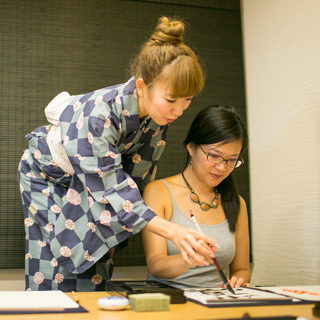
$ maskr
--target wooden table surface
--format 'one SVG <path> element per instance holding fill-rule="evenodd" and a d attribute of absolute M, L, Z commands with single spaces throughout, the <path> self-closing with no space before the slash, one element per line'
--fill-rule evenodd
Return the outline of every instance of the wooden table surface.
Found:
<path fill-rule="evenodd" d="M 272 306 L 239 307 L 217 308 L 209 308 L 190 302 L 183 304 L 170 304 L 170 311 L 152 312 L 137 312 L 129 310 L 115 311 L 106 311 L 99 308 L 97 301 L 100 297 L 111 296 L 106 292 L 78 292 L 77 295 L 80 305 L 89 311 L 88 313 L 66 313 L 44 314 L 4 315 L 0 316 L 4 319 L 29 320 L 86 320 L 90 319 L 101 320 L 162 320 L 176 319 L 187 320 L 223 319 L 240 318 L 247 312 L 251 317 L 261 317 L 290 315 L 303 317 L 309 319 L 318 319 L 312 315 L 313 304 L 300 305 Z M 66 293 L 71 297 L 72 293 Z"/>

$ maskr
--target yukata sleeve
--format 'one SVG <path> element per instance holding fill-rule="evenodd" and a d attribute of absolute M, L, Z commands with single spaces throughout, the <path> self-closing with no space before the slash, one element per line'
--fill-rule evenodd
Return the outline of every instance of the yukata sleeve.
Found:
<path fill-rule="evenodd" d="M 116 146 L 121 133 L 121 123 L 118 116 L 111 111 L 104 103 L 100 101 L 87 116 L 86 108 L 76 117 L 76 121 L 68 125 L 68 129 L 62 139 L 63 144 L 75 173 L 72 177 L 72 182 L 68 190 L 61 213 L 55 225 L 55 236 L 51 243 L 58 260 L 69 272 L 82 273 L 98 260 L 110 249 L 141 230 L 155 215 L 155 214 L 143 201 L 136 183 L 123 169 L 121 155 Z"/>

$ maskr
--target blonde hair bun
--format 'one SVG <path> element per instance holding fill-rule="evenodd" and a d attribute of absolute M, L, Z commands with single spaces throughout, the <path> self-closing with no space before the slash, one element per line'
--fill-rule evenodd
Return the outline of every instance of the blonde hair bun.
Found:
<path fill-rule="evenodd" d="M 143 44 L 140 53 L 131 61 L 131 72 L 135 79 L 142 78 L 149 89 L 158 81 L 162 81 L 170 88 L 172 97 L 192 97 L 198 95 L 204 86 L 204 73 L 196 55 L 190 47 L 183 42 L 183 35 L 185 31 L 185 24 L 177 18 L 170 18 L 163 16 L 158 19 L 158 23 L 151 37 Z"/>
<path fill-rule="evenodd" d="M 183 35 L 185 30 L 185 26 L 183 22 L 178 20 L 170 19 L 167 17 L 163 16 L 158 19 L 159 22 L 153 35 L 151 36 L 150 41 L 153 41 L 155 44 L 160 45 L 170 44 L 171 45 L 178 45 L 183 43 Z"/>

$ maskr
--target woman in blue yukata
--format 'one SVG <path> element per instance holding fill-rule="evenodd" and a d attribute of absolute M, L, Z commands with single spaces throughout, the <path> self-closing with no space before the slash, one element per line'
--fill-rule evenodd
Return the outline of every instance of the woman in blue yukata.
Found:
<path fill-rule="evenodd" d="M 71 96 L 65 91 L 52 100 L 46 108 L 45 113 L 50 124 L 38 128 L 26 136 L 29 141 L 29 148 L 24 152 L 19 167 L 19 180 L 23 206 L 26 236 L 25 263 L 26 290 L 96 291 L 105 289 L 105 282 L 111 277 L 113 252 L 115 247 L 126 242 L 129 237 L 139 232 L 144 228 L 175 243 L 187 265 L 213 263 L 211 258 L 215 250 L 215 241 L 209 237 L 193 230 L 187 229 L 160 218 L 144 203 L 140 194 L 146 184 L 154 178 L 157 163 L 165 147 L 168 126 L 188 108 L 193 97 L 200 93 L 204 84 L 203 72 L 194 52 L 183 43 L 184 24 L 180 21 L 162 17 L 150 39 L 143 45 L 141 51 L 133 62 L 131 68 L 133 77 L 125 83 L 97 90 L 89 93 Z M 197 241 L 206 242 L 205 247 Z"/>
<path fill-rule="evenodd" d="M 245 201 L 237 192 L 232 175 L 233 170 L 244 164 L 240 153 L 247 144 L 247 134 L 244 126 L 234 109 L 225 107 L 211 106 L 200 111 L 192 123 L 184 144 L 187 150 L 187 159 L 186 166 L 183 172 L 173 176 L 151 182 L 146 186 L 143 196 L 145 203 L 151 207 L 158 215 L 158 216 L 187 228 L 196 228 L 190 216 L 190 210 L 204 233 L 213 237 L 220 246 L 215 255 L 224 273 L 229 276 L 229 282 L 232 287 L 249 286 L 250 276 L 249 245 L 248 219 Z M 151 233 L 147 229 L 142 232 L 149 274 L 148 278 L 169 284 L 183 289 L 196 287 L 201 288 L 210 288 L 222 286 L 222 282 L 218 269 L 214 264 L 197 264 L 191 265 L 186 263 L 176 246 L 169 241 Z"/>

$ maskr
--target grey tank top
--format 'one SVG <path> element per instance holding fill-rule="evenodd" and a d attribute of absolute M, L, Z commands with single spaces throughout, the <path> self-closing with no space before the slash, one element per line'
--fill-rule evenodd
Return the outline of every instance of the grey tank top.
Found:
<path fill-rule="evenodd" d="M 202 267 L 198 266 L 188 270 L 184 273 L 172 279 L 167 279 L 157 278 L 148 273 L 147 280 L 154 280 L 174 286 L 182 289 L 200 287 L 218 287 L 222 282 L 219 272 L 214 264 L 207 267 Z M 202 232 L 216 240 L 220 247 L 215 254 L 220 265 L 227 277 L 228 277 L 229 264 L 232 262 L 235 254 L 235 234 L 229 231 L 227 219 L 223 222 L 216 225 L 199 224 Z M 191 219 L 184 214 L 177 205 L 170 187 L 169 186 L 166 181 L 162 180 L 166 185 L 171 195 L 173 209 L 171 221 L 186 228 L 195 229 L 195 227 Z M 170 240 L 166 240 L 167 248 L 167 255 L 175 255 L 181 253 L 178 249 Z M 214 214 L 211 211 L 209 214 Z"/>

